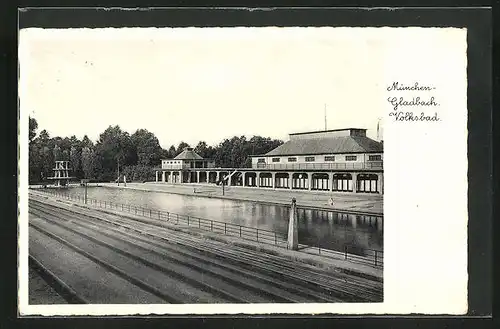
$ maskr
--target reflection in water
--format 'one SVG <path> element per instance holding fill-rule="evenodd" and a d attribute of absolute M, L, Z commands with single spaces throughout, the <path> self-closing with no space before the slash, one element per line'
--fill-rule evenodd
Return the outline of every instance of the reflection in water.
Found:
<path fill-rule="evenodd" d="M 246 201 L 239 201 L 181 195 L 164 193 L 102 187 L 88 187 L 88 197 L 100 200 L 107 200 L 118 203 L 130 204 L 182 214 L 236 224 L 279 232 L 285 236 L 287 234 L 289 215 L 289 206 L 267 205 Z M 349 214 L 329 211 L 298 208 L 299 243 L 340 251 L 344 251 L 344 245 L 349 245 L 349 251 L 360 255 L 371 254 L 365 249 L 383 250 L 383 221 L 381 217 Z M 83 196 L 85 188 L 79 187 L 61 190 L 62 193 L 77 194 Z"/>

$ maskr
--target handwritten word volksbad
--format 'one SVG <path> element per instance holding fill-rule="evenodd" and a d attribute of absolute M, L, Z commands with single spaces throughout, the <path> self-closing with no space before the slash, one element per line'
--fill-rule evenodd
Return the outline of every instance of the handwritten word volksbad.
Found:
<path fill-rule="evenodd" d="M 412 112 L 404 112 L 398 111 L 400 112 L 392 112 L 388 115 L 394 117 L 395 121 L 440 121 L 440 119 L 438 116 L 437 112 L 433 115 L 431 116 L 427 115 L 423 112 L 422 111 L 420 115 L 416 115 Z"/>

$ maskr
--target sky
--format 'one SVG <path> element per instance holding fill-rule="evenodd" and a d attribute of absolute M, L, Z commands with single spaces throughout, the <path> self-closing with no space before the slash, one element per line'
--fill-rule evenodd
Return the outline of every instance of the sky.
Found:
<path fill-rule="evenodd" d="M 40 131 L 45 128 L 52 137 L 76 135 L 79 139 L 86 135 L 95 142 L 109 125 L 117 125 L 131 134 L 141 128 L 153 132 L 158 138 L 163 149 L 183 141 L 193 145 L 202 140 L 213 146 L 233 135 L 250 137 L 256 135 L 287 140 L 290 133 L 321 130 L 325 130 L 325 108 L 328 129 L 352 127 L 366 128 L 368 136 L 377 139 L 376 123 L 387 108 L 385 88 L 384 69 L 388 64 L 386 54 L 398 46 L 388 34 L 373 28 L 267 28 L 149 28 L 93 29 L 25 29 L 20 32 L 20 111 L 26 111 L 38 121 Z"/>

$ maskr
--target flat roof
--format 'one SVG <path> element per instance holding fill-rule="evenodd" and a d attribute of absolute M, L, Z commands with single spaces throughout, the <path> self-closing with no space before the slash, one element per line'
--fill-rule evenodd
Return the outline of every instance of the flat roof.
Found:
<path fill-rule="evenodd" d="M 291 133 L 288 135 L 299 135 L 316 133 L 320 133 L 331 132 L 339 131 L 356 130 L 362 130 L 366 131 L 368 129 L 364 128 L 343 128 L 339 129 L 325 130 L 311 131 L 307 132 Z"/>

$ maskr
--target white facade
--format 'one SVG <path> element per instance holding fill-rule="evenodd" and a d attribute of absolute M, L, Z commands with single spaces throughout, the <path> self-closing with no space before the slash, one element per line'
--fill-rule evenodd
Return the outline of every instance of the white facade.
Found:
<path fill-rule="evenodd" d="M 320 131 L 290 134 L 289 141 L 269 152 L 259 156 L 252 156 L 252 168 L 257 169 L 284 170 L 373 170 L 383 169 L 383 150 L 381 144 L 366 137 L 366 130 L 357 128 L 347 128 L 327 131 Z"/>
<path fill-rule="evenodd" d="M 252 157 L 252 168 L 258 168 L 258 164 L 275 165 L 281 164 L 282 165 L 311 164 L 349 163 L 361 163 L 383 161 L 383 153 L 346 153 L 342 154 L 330 154 L 308 155 L 297 155 L 275 156 L 268 156 Z"/>
<path fill-rule="evenodd" d="M 183 167 L 183 160 L 162 160 L 162 169 L 182 169 Z"/>
<path fill-rule="evenodd" d="M 162 161 L 162 165 L 161 169 L 170 170 L 190 169 L 193 168 L 214 168 L 215 166 L 215 162 L 211 160 L 183 160 L 167 159 L 163 159 Z"/>

